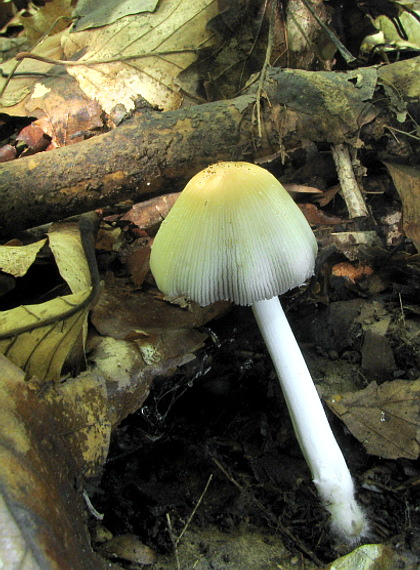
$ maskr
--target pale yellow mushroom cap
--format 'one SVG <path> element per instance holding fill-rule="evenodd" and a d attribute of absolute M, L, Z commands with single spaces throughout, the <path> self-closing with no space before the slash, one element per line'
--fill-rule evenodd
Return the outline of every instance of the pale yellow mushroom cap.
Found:
<path fill-rule="evenodd" d="M 261 167 L 245 162 L 221 162 L 210 166 L 194 176 L 188 183 L 158 231 L 152 247 L 150 266 L 158 287 L 168 297 L 185 296 L 203 306 L 219 300 L 230 300 L 239 305 L 250 305 L 257 301 L 271 298 L 304 283 L 313 274 L 317 248 L 315 237 L 302 212 L 284 188 L 273 175 Z"/>

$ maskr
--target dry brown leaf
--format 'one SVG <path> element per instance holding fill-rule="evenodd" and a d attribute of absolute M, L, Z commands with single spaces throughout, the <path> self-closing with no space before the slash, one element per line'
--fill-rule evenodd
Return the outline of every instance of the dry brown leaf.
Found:
<path fill-rule="evenodd" d="M 299 206 L 308 221 L 312 225 L 333 225 L 341 223 L 345 220 L 336 216 L 330 216 L 326 214 L 314 204 L 306 203 L 304 204 L 299 204 Z"/>
<path fill-rule="evenodd" d="M 420 169 L 418 168 L 399 164 L 385 163 L 386 166 L 391 176 L 402 201 L 403 209 L 403 229 L 408 238 L 412 239 L 418 251 L 420 252 Z"/>
<path fill-rule="evenodd" d="M 76 568 L 87 570 L 103 570 L 110 567 L 91 551 L 89 538 L 85 524 L 84 505 L 74 483 L 80 477 L 65 443 L 57 433 L 53 411 L 35 385 L 25 381 L 24 373 L 0 354 L 0 490 L 0 556 L 3 568 L 29 570 L 45 569 L 54 570 L 70 570 Z"/>
<path fill-rule="evenodd" d="M 39 81 L 35 90 L 26 104 L 26 108 L 30 116 L 37 117 L 36 124 L 51 137 L 55 147 L 65 146 L 79 142 L 86 138 L 86 134 L 102 127 L 101 108 L 97 102 L 88 98 L 81 90 L 75 80 L 67 74 L 59 78 L 46 78 Z"/>
<path fill-rule="evenodd" d="M 361 264 L 357 266 L 347 262 L 340 262 L 342 263 L 335 264 L 332 268 L 332 275 L 336 277 L 343 277 L 349 280 L 353 283 L 367 276 L 372 274 L 374 271 L 372 267 L 365 264 Z"/>
<path fill-rule="evenodd" d="M 152 549 L 141 542 L 137 536 L 133 534 L 128 533 L 119 535 L 104 543 L 99 549 L 100 553 L 110 559 L 123 559 L 128 561 L 135 565 L 150 565 L 156 563 L 156 555 Z"/>
<path fill-rule="evenodd" d="M 319 189 L 314 187 L 301 184 L 291 183 L 287 183 L 283 184 L 284 188 L 290 193 L 296 193 L 300 194 L 302 193 L 319 194 L 323 194 L 323 192 Z"/>
<path fill-rule="evenodd" d="M 68 60 L 83 50 L 81 61 L 86 61 L 86 66 L 71 66 L 67 68 L 69 74 L 76 78 L 82 90 L 93 100 L 97 100 L 105 111 L 112 116 L 116 106 L 123 107 L 128 112 L 134 110 L 136 100 L 142 97 L 152 105 L 165 111 L 180 108 L 182 101 L 182 96 L 175 80 L 178 75 L 195 61 L 199 50 L 214 45 L 215 34 L 206 28 L 207 24 L 218 12 L 218 2 L 214 0 L 179 0 L 175 2 L 171 0 L 161 0 L 155 12 L 127 16 L 106 27 L 77 32 L 68 33 L 63 40 L 63 47 Z M 93 64 L 88 62 L 117 60 L 109 63 Z"/>
<path fill-rule="evenodd" d="M 6 144 L 0 148 L 0 163 L 7 162 L 13 160 L 17 157 L 17 152 L 15 147 L 9 144 Z"/>
<path fill-rule="evenodd" d="M 89 369 L 75 378 L 68 379 L 60 385 L 59 390 L 50 390 L 45 397 L 51 407 L 51 412 L 56 421 L 56 430 L 68 445 L 79 471 L 89 477 L 95 477 L 100 475 L 107 455 L 111 431 L 128 415 L 138 410 L 147 398 L 152 381 L 157 377 L 166 377 L 174 374 L 178 367 L 194 359 L 194 352 L 203 346 L 206 335 L 200 332 L 187 329 L 163 331 L 161 335 L 133 334 L 130 341 L 91 335 L 88 342 Z"/>
<path fill-rule="evenodd" d="M 156 197 L 133 205 L 129 211 L 123 215 L 121 219 L 130 221 L 141 229 L 148 229 L 162 222 L 165 218 L 181 193 L 179 192 Z"/>
<path fill-rule="evenodd" d="M 186 330 L 192 334 L 193 328 L 202 326 L 213 318 L 222 314 L 230 304 L 226 302 L 215 303 L 206 307 L 201 307 L 195 303 L 191 303 L 188 310 L 163 301 L 160 295 L 154 296 L 136 291 L 132 287 L 128 287 L 124 280 L 116 280 L 112 283 L 107 283 L 96 305 L 92 311 L 91 320 L 98 331 L 103 335 L 110 336 L 117 339 L 125 339 L 133 332 L 149 335 L 157 335 L 173 333 L 180 335 L 182 330 Z M 168 346 L 161 341 L 160 349 L 168 350 Z"/>
<path fill-rule="evenodd" d="M 16 277 L 21 277 L 25 275 L 35 260 L 38 253 L 48 240 L 44 239 L 24 246 L 0 246 L 0 270 Z"/>
<path fill-rule="evenodd" d="M 28 59 L 19 62 L 18 67 L 15 58 L 5 62 L 2 62 L 1 67 L 4 74 L 10 74 L 15 68 L 19 75 L 13 76 L 3 93 L 2 92 L 5 85 L 8 80 L 7 77 L 0 77 L 0 112 L 2 112 L 17 116 L 27 116 L 28 114 L 25 104 L 29 98 L 31 93 L 39 93 L 40 89 L 36 87 L 39 80 L 50 72 L 53 66 L 52 64 Z M 48 38 L 33 49 L 33 53 L 43 57 L 58 59 L 63 58 L 63 52 L 61 46 L 62 31 Z"/>
<path fill-rule="evenodd" d="M 332 410 L 346 425 L 351 432 L 364 446 L 369 454 L 375 455 L 389 459 L 407 458 L 413 460 L 418 458 L 420 451 L 420 380 L 411 381 L 405 380 L 395 380 L 378 385 L 374 382 L 370 383 L 366 389 L 356 392 L 337 395 L 327 398 L 327 404 Z"/>
<path fill-rule="evenodd" d="M 149 261 L 151 248 L 150 244 L 151 240 L 149 240 L 145 243 L 140 243 L 144 240 L 135 240 L 134 244 L 127 246 L 123 253 L 122 259 L 126 266 L 133 282 L 137 288 L 140 288 L 144 281 L 150 269 Z"/>
<path fill-rule="evenodd" d="M 125 16 L 147 12 L 154 12 L 160 0 L 143 0 L 139 2 L 135 0 L 131 0 L 116 3 L 115 0 L 103 0 L 99 3 L 89 0 L 78 0 L 75 11 L 75 15 L 78 19 L 75 25 L 77 31 L 98 27 L 106 26 Z"/>
<path fill-rule="evenodd" d="M 60 390 L 49 390 L 44 399 L 49 402 L 55 419 L 55 428 L 67 445 L 77 466 L 78 471 L 87 477 L 99 476 L 106 459 L 108 453 L 111 431 L 111 422 L 113 418 L 112 408 L 108 401 L 107 387 L 104 376 L 95 371 L 82 372 L 77 378 L 68 379 L 60 385 Z M 118 354 L 113 354 L 116 359 Z"/>
<path fill-rule="evenodd" d="M 65 29 L 70 25 L 72 13 L 72 0 L 48 0 L 40 5 L 31 4 L 28 9 L 21 12 L 20 20 L 25 30 L 28 43 L 32 45 L 43 36 L 47 33 L 50 35 Z"/>
<path fill-rule="evenodd" d="M 332 187 L 325 191 L 321 194 L 313 197 L 313 199 L 320 207 L 324 207 L 328 205 L 335 197 L 339 191 L 340 191 L 341 187 L 340 185 L 335 185 L 337 186 Z"/>

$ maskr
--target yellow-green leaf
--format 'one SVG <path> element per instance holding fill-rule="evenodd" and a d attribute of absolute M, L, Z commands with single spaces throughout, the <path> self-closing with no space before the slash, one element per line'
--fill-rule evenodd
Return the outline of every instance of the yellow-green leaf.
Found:
<path fill-rule="evenodd" d="M 38 253 L 48 240 L 44 239 L 27 245 L 21 246 L 0 246 L 0 270 L 16 277 L 20 277 L 24 276 L 35 260 Z"/>
<path fill-rule="evenodd" d="M 85 306 L 78 312 L 77 307 L 84 304 L 87 300 L 91 292 L 91 288 L 74 294 L 57 298 L 42 304 L 21 306 L 0 313 L 0 352 L 9 358 L 12 362 L 26 371 L 29 375 L 45 381 L 55 381 L 59 378 L 62 366 L 68 354 L 79 336 L 85 322 L 89 307 Z M 68 312 L 75 310 L 77 311 L 69 317 L 65 317 Z M 44 326 L 39 326 L 44 320 L 48 324 Z M 8 338 L 1 338 L 10 333 Z"/>

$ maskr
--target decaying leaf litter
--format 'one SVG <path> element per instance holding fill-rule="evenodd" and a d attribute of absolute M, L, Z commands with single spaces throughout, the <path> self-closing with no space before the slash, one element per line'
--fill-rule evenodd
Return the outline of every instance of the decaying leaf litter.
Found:
<path fill-rule="evenodd" d="M 13 235 L 0 252 L 2 275 L 2 342 L 6 353 L 28 372 L 26 388 L 19 384 L 5 395 L 4 410 L 27 392 L 28 403 L 35 396 L 51 412 L 38 423 L 47 446 L 65 446 L 67 471 L 51 458 L 48 475 L 57 497 L 68 503 L 71 494 L 56 483 L 79 479 L 78 501 L 84 495 L 95 548 L 123 565 L 152 564 L 157 568 L 201 567 L 246 568 L 320 566 L 353 549 L 331 543 L 325 515 L 316 500 L 261 341 L 253 328 L 246 309 L 229 309 L 226 303 L 201 309 L 180 298 L 175 306 L 162 301 L 148 272 L 147 260 L 154 233 L 165 212 L 165 197 L 130 208 L 130 202 L 106 209 L 95 241 L 102 283 L 93 294 L 87 292 L 95 280 L 78 218 L 55 228 L 59 244 L 75 237 L 80 255 L 73 260 L 54 251 L 52 229 L 47 245 L 44 230 Z M 418 94 L 413 77 L 399 93 L 393 77 L 399 65 L 405 65 L 404 54 L 401 63 L 358 70 L 350 81 L 364 91 L 365 110 L 353 115 L 358 129 L 352 138 L 340 127 L 330 135 L 309 133 L 307 141 L 294 146 L 287 139 L 293 114 L 276 114 L 291 105 L 289 97 L 277 111 L 262 79 L 252 78 L 259 99 L 252 102 L 251 129 L 260 133 L 271 104 L 272 117 L 286 117 L 274 157 L 257 151 L 255 158 L 293 188 L 296 198 L 310 218 L 321 247 L 317 272 L 307 289 L 286 296 L 285 303 L 325 402 L 339 419 L 332 423 L 350 464 L 355 465 L 359 495 L 371 518 L 370 544 L 355 550 L 345 564 L 354 567 L 355 559 L 385 560 L 385 567 L 416 567 L 419 531 L 415 506 L 418 495 L 418 383 L 419 379 L 418 288 L 418 174 L 415 158 L 418 147 Z M 85 30 L 60 41 L 66 25 L 33 49 L 48 61 L 21 59 L 23 65 L 49 75 L 38 78 L 13 77 L 3 92 L 2 113 L 38 117 L 37 123 L 52 147 L 64 147 L 120 125 L 131 113 L 143 113 L 144 103 L 132 105 L 133 93 L 161 110 L 237 96 L 250 71 L 258 71 L 271 53 L 271 65 L 317 70 L 342 66 L 344 38 L 350 46 L 357 40 L 350 31 L 336 41 L 337 61 L 308 49 L 308 36 L 317 44 L 322 33 L 312 11 L 325 23 L 330 17 L 328 2 L 262 8 L 250 3 L 253 25 L 244 17 L 236 37 L 220 34 L 238 18 L 233 10 L 219 13 L 217 2 L 204 3 L 199 46 L 186 34 L 174 34 L 174 43 L 153 42 L 132 65 L 139 43 L 109 43 L 125 30 L 136 35 L 143 24 L 132 14 L 120 14 L 105 23 L 94 13 Z M 17 559 L 30 540 L 38 546 L 29 548 L 42 567 L 66 567 L 57 542 L 49 559 L 37 525 L 28 537 L 28 520 L 51 520 L 41 489 L 32 492 L 38 504 L 26 504 L 30 518 L 19 518 L 19 504 L 28 500 L 13 490 L 23 471 L 22 456 L 41 442 L 38 438 L 21 448 L 15 442 L 5 447 L 17 450 L 17 469 L 2 473 L 3 498 L 22 532 L 23 542 L 13 549 Z M 82 55 L 101 64 L 56 66 L 70 54 L 60 46 L 72 45 L 85 33 L 91 53 Z M 148 19 L 162 8 L 169 9 L 176 31 L 193 18 L 180 3 L 162 2 L 149 7 Z M 202 48 L 215 49 L 213 73 L 200 77 L 200 57 L 195 67 L 190 64 Z M 159 72 L 155 101 L 136 80 L 152 69 Z M 383 89 L 392 105 L 395 120 L 370 102 L 376 91 Z M 88 72 L 93 86 L 112 68 L 102 100 L 82 84 Z M 122 106 L 115 105 L 112 76 L 123 78 Z M 19 406 L 21 430 L 30 429 L 35 416 Z M 42 18 L 27 34 L 35 43 L 46 29 Z M 329 114 L 340 116 L 339 104 L 321 95 Z M 57 306 L 77 290 L 87 302 L 71 300 L 72 308 Z M 51 537 L 67 536 L 71 529 L 64 520 Z M 11 311 L 20 311 L 15 332 L 6 323 Z M 227 156 L 200 157 L 198 146 L 196 167 Z M 85 548 L 87 536 L 74 531 L 78 548 Z M 53 21 L 63 6 L 53 1 L 49 6 Z M 92 554 L 84 566 L 99 568 L 101 561 Z M 91 309 L 91 328 L 86 338 L 86 314 Z M 379 132 L 383 143 L 379 152 L 374 143 Z M 344 17 L 335 6 L 334 24 Z M 128 180 L 116 170 L 112 181 Z M 36 325 L 32 332 L 25 330 L 27 319 Z M 342 118 L 349 126 L 354 119 L 346 112 Z M 245 149 L 234 159 L 253 156 Z M 55 100 L 65 99 L 57 115 Z M 19 257 L 7 248 L 24 249 Z M 76 521 L 84 511 L 78 502 Z M 61 376 L 59 388 L 49 384 Z M 309 195 L 308 185 L 321 191 Z M 17 65 L 11 59 L 2 70 Z M 89 228 L 91 243 L 97 228 Z M 156 174 L 148 179 L 154 190 Z M 335 145 L 332 159 L 328 142 Z"/>

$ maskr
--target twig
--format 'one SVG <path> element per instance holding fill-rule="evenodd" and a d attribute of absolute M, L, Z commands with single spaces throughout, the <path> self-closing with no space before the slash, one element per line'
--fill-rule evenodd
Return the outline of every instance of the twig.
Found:
<path fill-rule="evenodd" d="M 83 490 L 83 497 L 90 513 L 94 518 L 101 521 L 104 519 L 104 515 L 98 512 L 93 505 L 88 494 L 86 490 Z"/>
<path fill-rule="evenodd" d="M 361 191 L 355 177 L 348 146 L 344 144 L 336 144 L 331 147 L 332 153 L 336 168 L 341 187 L 341 189 L 349 214 L 350 218 L 368 217 L 368 210 Z"/>
<path fill-rule="evenodd" d="M 184 526 L 181 532 L 176 540 L 176 544 L 178 545 L 183 536 L 191 522 L 205 495 L 213 478 L 213 474 L 210 474 L 204 489 L 199 498 L 194 508 Z"/>
<path fill-rule="evenodd" d="M 137 54 L 106 59 L 97 59 L 99 60 L 91 59 L 74 61 L 70 60 L 53 59 L 29 52 L 20 52 L 16 54 L 15 59 L 18 61 L 28 58 L 55 65 L 74 66 L 84 66 L 98 64 L 104 64 L 148 57 L 156 57 L 179 53 L 192 52 L 196 53 L 198 49 L 192 48 L 182 48 L 184 49 L 170 50 L 162 52 L 148 52 Z"/>
<path fill-rule="evenodd" d="M 173 543 L 176 562 L 177 566 L 177 570 L 181 570 L 180 559 L 179 557 L 178 546 L 183 536 L 188 528 L 190 524 L 205 496 L 207 492 L 213 478 L 213 474 L 210 474 L 206 484 L 200 496 L 191 513 L 178 537 L 176 537 L 174 531 L 170 515 L 168 512 L 166 515 L 171 542 Z"/>
<path fill-rule="evenodd" d="M 256 108 L 257 118 L 258 134 L 261 139 L 262 137 L 261 105 L 261 97 L 264 86 L 266 75 L 267 69 L 270 63 L 271 56 L 273 47 L 274 33 L 274 12 L 275 2 L 273 2 L 270 16 L 269 25 L 269 29 L 266 53 L 265 58 L 260 74 L 256 96 Z"/>
<path fill-rule="evenodd" d="M 177 540 L 176 540 L 174 532 L 170 515 L 170 513 L 167 513 L 166 516 L 168 527 L 170 538 L 172 543 L 173 543 L 176 562 L 177 568 L 177 570 L 181 570 L 179 555 L 177 546 L 178 546 Z"/>
<path fill-rule="evenodd" d="M 351 63 L 356 61 L 356 57 L 353 56 L 342 43 L 333 31 L 319 18 L 310 2 L 307 0 L 301 0 L 305 6 L 311 13 L 314 18 L 320 26 L 331 42 L 332 42 L 346 62 L 347 63 Z"/>
<path fill-rule="evenodd" d="M 396 128 L 389 125 L 384 125 L 384 127 L 392 132 L 396 132 L 403 135 L 413 138 L 418 141 L 420 140 L 420 137 L 417 135 L 412 134 L 412 132 L 408 132 L 406 132 Z M 413 132 L 417 132 L 418 131 L 413 131 Z M 397 140 L 399 143 L 398 139 Z"/>

